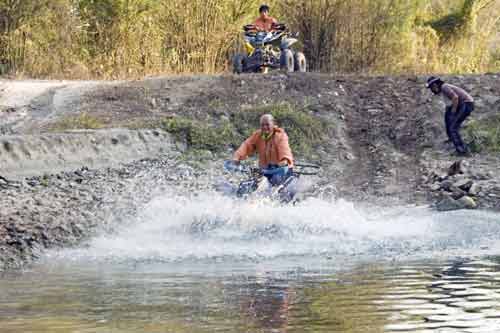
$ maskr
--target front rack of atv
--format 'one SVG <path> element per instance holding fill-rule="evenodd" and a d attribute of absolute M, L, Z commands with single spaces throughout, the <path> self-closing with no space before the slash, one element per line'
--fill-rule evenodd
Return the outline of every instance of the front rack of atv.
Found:
<path fill-rule="evenodd" d="M 298 175 L 313 176 L 318 175 L 321 171 L 321 166 L 316 164 L 306 163 L 296 163 L 294 166 L 293 173 Z"/>
<path fill-rule="evenodd" d="M 317 164 L 307 163 L 294 163 L 293 174 L 300 176 L 302 175 L 307 176 L 313 176 L 318 175 L 321 171 L 321 166 Z M 231 172 L 236 172 L 245 173 L 251 176 L 257 176 L 261 174 L 260 168 L 251 167 L 251 166 L 242 164 L 238 165 L 234 165 L 232 161 L 226 161 L 224 164 L 224 170 Z"/>

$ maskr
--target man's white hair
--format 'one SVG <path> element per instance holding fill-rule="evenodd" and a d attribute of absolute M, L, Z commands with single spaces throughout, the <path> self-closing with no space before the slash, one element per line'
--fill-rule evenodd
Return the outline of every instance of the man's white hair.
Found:
<path fill-rule="evenodd" d="M 261 124 L 265 121 L 269 121 L 273 123 L 274 125 L 275 120 L 273 116 L 270 114 L 265 114 L 261 116 L 260 120 L 260 124 Z"/>

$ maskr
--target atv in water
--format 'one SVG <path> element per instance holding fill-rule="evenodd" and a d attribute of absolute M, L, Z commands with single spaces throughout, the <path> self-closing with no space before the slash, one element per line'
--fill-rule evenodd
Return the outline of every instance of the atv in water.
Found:
<path fill-rule="evenodd" d="M 279 184 L 272 184 L 268 177 L 267 171 L 259 168 L 251 168 L 242 165 L 236 164 L 232 161 L 225 161 L 224 168 L 227 172 L 234 173 L 242 173 L 247 175 L 247 179 L 241 181 L 236 188 L 232 188 L 228 183 L 224 191 L 228 194 L 234 194 L 239 198 L 246 199 L 252 197 L 260 197 L 269 198 L 277 201 L 281 203 L 292 203 L 296 201 L 299 188 L 298 184 L 300 176 L 318 175 L 320 166 L 312 164 L 296 164 L 294 170 L 290 170 Z"/>
<path fill-rule="evenodd" d="M 301 52 L 294 52 L 289 48 L 298 41 L 296 34 L 291 35 L 284 24 L 275 24 L 272 31 L 268 32 L 264 31 L 257 31 L 255 25 L 248 25 L 244 26 L 244 31 L 245 47 L 248 54 L 236 54 L 233 59 L 233 72 L 237 74 L 246 73 L 264 73 L 271 69 L 281 69 L 287 72 L 306 72 L 307 68 L 306 56 Z"/>

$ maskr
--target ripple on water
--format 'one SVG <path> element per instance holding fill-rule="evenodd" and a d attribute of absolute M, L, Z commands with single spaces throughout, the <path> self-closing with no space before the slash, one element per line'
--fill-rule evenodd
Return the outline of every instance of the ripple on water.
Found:
<path fill-rule="evenodd" d="M 481 320 L 485 318 L 485 315 L 481 313 L 468 313 L 460 311 L 455 312 L 457 313 L 451 313 L 448 315 L 436 315 L 426 316 L 425 319 L 432 322 L 445 322 L 452 321 L 450 322 L 461 321 L 474 321 Z"/>
<path fill-rule="evenodd" d="M 496 319 L 500 319 L 500 311 L 496 309 L 486 309 L 488 310 L 483 310 L 483 312 L 486 318 Z"/>
<path fill-rule="evenodd" d="M 465 311 L 477 310 L 494 308 L 494 307 L 498 306 L 498 302 L 485 301 L 481 302 L 471 302 L 463 301 L 461 302 L 451 303 L 450 306 L 458 307 L 467 310 Z"/>
<path fill-rule="evenodd" d="M 405 295 L 411 293 L 425 293 L 427 292 L 426 289 L 422 288 L 421 289 L 417 289 L 405 286 L 400 286 L 396 287 L 391 287 L 390 290 L 390 294 L 397 295 L 401 295 L 401 294 Z"/>
<path fill-rule="evenodd" d="M 475 276 L 482 279 L 487 278 L 487 279 L 496 278 L 500 278 L 500 272 L 496 271 L 493 272 L 489 271 L 483 271 L 475 274 Z"/>
<path fill-rule="evenodd" d="M 448 298 L 440 299 L 434 301 L 435 303 L 448 304 L 456 303 L 464 300 L 462 299 L 464 298 L 459 298 L 452 297 Z"/>
<path fill-rule="evenodd" d="M 500 321 L 490 321 L 484 323 L 479 327 L 473 328 L 469 328 L 466 333 L 499 333 Z"/>
<path fill-rule="evenodd" d="M 417 322 L 413 322 L 415 323 L 397 324 L 393 324 L 387 325 L 385 326 L 385 330 L 391 332 L 409 332 L 425 330 L 434 330 L 438 329 L 447 328 L 447 327 L 448 326 L 444 326 L 440 323 L 433 323 Z"/>
<path fill-rule="evenodd" d="M 445 284 L 438 286 L 442 289 L 447 290 L 464 290 L 464 291 L 469 289 L 472 288 L 480 287 L 482 285 L 480 284 L 464 284 L 458 283 L 456 284 Z"/>
<path fill-rule="evenodd" d="M 403 294 L 398 294 L 394 295 L 390 293 L 386 295 L 382 295 L 382 298 L 390 300 L 401 300 L 408 299 L 429 300 L 436 300 L 450 297 L 450 295 L 444 294 L 423 294 L 425 293 L 419 294 L 415 293 Z"/>
<path fill-rule="evenodd" d="M 426 282 L 421 282 L 420 278 L 414 278 L 419 274 L 412 271 L 408 279 L 401 275 L 397 275 L 397 281 L 401 286 L 417 288 L 418 292 L 410 292 L 404 293 L 405 289 L 400 289 L 395 292 L 389 291 L 382 299 L 395 310 L 410 317 L 397 320 L 395 316 L 385 328 L 388 332 L 431 332 L 435 333 L 452 332 L 500 332 L 500 294 L 497 282 L 500 274 L 497 270 L 498 264 L 485 261 L 474 261 L 470 263 L 465 262 L 442 268 L 441 272 L 446 272 L 446 274 L 435 272 L 429 273 L 428 269 L 424 267 L 420 277 Z"/>
<path fill-rule="evenodd" d="M 491 301 L 497 298 L 498 297 L 493 297 L 486 295 L 482 295 L 480 296 L 469 296 L 465 297 L 466 301 L 471 302 L 480 302 Z"/>
<path fill-rule="evenodd" d="M 496 267 L 500 266 L 500 264 L 497 263 L 492 261 L 486 260 L 475 260 L 467 263 L 468 266 L 472 266 L 491 267 Z"/>
<path fill-rule="evenodd" d="M 487 270 L 487 268 L 482 268 L 484 267 L 479 268 L 473 267 L 459 267 L 458 269 L 462 271 L 473 273 L 476 273 L 483 272 Z"/>
<path fill-rule="evenodd" d="M 456 321 L 436 322 L 434 323 L 426 322 L 410 324 L 394 324 L 388 325 L 384 328 L 388 331 L 395 332 L 421 331 L 419 330 L 425 329 L 432 330 L 442 332 L 446 329 L 463 329 L 480 328 L 484 324 L 480 321 L 468 321 L 454 320 Z"/>
<path fill-rule="evenodd" d="M 492 292 L 491 290 L 478 288 L 468 288 L 468 289 L 450 292 L 450 295 L 458 297 L 464 297 L 483 296 L 488 296 L 492 298 L 493 298 L 496 293 Z"/>
<path fill-rule="evenodd" d="M 437 315 L 453 315 L 459 313 L 463 312 L 462 311 L 458 309 L 449 307 L 441 307 L 443 308 L 435 309 L 417 309 L 407 310 L 403 313 L 414 316 L 423 317 Z"/>

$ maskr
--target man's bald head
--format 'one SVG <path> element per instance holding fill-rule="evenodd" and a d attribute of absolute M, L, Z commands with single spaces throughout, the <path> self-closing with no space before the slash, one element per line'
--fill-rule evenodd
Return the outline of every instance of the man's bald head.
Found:
<path fill-rule="evenodd" d="M 261 116 L 260 120 L 260 124 L 261 124 L 266 121 L 268 122 L 272 122 L 274 125 L 274 117 L 270 114 L 265 114 Z"/>
<path fill-rule="evenodd" d="M 270 133 L 274 127 L 274 117 L 270 114 L 265 114 L 261 116 L 260 121 L 260 125 L 262 132 L 266 133 Z"/>

